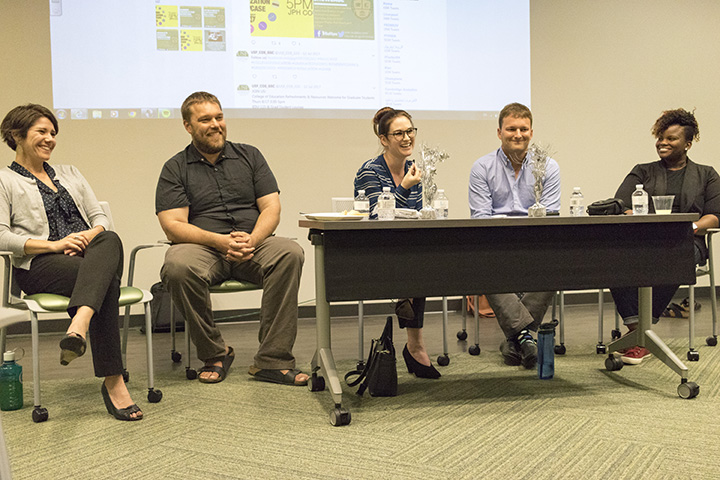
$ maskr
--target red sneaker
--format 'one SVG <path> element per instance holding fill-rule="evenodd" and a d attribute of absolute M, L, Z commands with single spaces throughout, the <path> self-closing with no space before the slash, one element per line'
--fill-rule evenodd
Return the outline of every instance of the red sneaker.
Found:
<path fill-rule="evenodd" d="M 653 355 L 645 348 L 640 346 L 636 346 L 628 349 L 622 354 L 621 358 L 624 364 L 636 365 L 641 363 L 643 359 L 651 357 Z"/>

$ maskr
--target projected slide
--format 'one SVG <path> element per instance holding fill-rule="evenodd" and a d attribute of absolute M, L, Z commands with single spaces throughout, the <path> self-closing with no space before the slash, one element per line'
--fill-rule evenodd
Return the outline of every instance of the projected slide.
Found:
<path fill-rule="evenodd" d="M 164 0 L 95 0 L 91 1 L 51 0 L 50 19 L 54 106 L 60 118 L 178 118 L 181 101 L 192 91 L 207 90 L 219 96 L 228 117 L 354 117 L 387 105 L 419 112 L 437 113 L 440 118 L 467 118 L 498 110 L 509 101 L 530 102 L 529 0 L 220 0 L 195 0 L 183 3 Z"/>

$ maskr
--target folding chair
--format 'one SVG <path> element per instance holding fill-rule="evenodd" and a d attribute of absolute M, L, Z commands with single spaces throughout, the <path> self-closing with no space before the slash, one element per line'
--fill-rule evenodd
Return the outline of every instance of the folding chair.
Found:
<path fill-rule="evenodd" d="M 233 280 L 228 280 L 219 284 L 210 286 L 210 293 L 214 294 L 229 293 L 233 293 L 247 291 L 262 290 L 261 286 L 250 282 Z M 166 241 L 161 241 L 156 243 L 139 245 L 131 251 L 128 275 L 128 284 L 133 285 L 137 254 L 141 251 L 147 249 L 161 247 L 167 247 L 171 244 Z M 170 321 L 171 343 L 171 358 L 174 363 L 179 363 L 182 359 L 182 353 L 176 350 L 176 331 L 175 310 L 173 302 L 170 300 Z M 189 335 L 189 331 L 186 321 L 185 330 L 185 341 L 188 354 L 186 357 L 186 379 L 191 380 L 197 378 L 197 371 L 191 367 L 190 358 L 191 340 Z M 127 334 L 129 323 L 129 307 L 125 312 L 124 326 L 123 331 L 123 353 L 125 350 L 125 346 L 127 339 Z M 150 333 L 152 326 L 149 325 L 145 327 Z"/>
<path fill-rule="evenodd" d="M 54 294 L 44 293 L 22 296 L 19 288 L 13 283 L 11 254 L 6 252 L 1 255 L 5 261 L 3 293 L 3 306 L 18 309 L 28 310 L 31 324 L 31 339 L 32 349 L 34 408 L 32 414 L 33 422 L 42 422 L 48 419 L 48 410 L 41 406 L 41 401 L 39 373 L 39 346 L 38 315 L 42 313 L 53 313 L 66 312 L 70 298 Z M 151 315 L 149 303 L 152 298 L 150 292 L 129 286 L 121 287 L 119 302 L 120 306 L 128 306 L 136 304 L 143 304 L 145 312 L 146 327 L 151 328 Z M 154 389 L 154 381 L 152 355 L 152 338 L 149 334 L 146 339 L 148 380 L 148 402 L 157 403 L 162 399 L 162 391 Z M 111 228 L 113 224 L 108 202 L 99 202 L 109 219 Z"/>

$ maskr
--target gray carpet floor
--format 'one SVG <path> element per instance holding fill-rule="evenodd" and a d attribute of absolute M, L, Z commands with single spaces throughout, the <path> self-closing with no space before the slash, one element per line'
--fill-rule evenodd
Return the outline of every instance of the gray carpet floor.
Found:
<path fill-rule="evenodd" d="M 604 356 L 596 355 L 588 337 L 583 345 L 569 345 L 567 355 L 556 357 L 556 374 L 553 380 L 539 380 L 535 372 L 503 365 L 496 348 L 486 346 L 477 358 L 461 352 L 452 353 L 450 365 L 441 369 L 442 378 L 434 381 L 410 377 L 399 358 L 399 396 L 390 398 L 358 397 L 344 384 L 345 404 L 353 414 L 350 426 L 332 427 L 327 420 L 332 401 L 328 391 L 313 393 L 304 388 L 278 386 L 255 381 L 245 373 L 248 366 L 237 360 L 225 382 L 214 386 L 185 380 L 182 367 L 157 369 L 156 384 L 165 393 L 162 402 L 150 405 L 144 398 L 146 377 L 134 372 L 129 389 L 146 414 L 144 421 L 128 423 L 115 421 L 106 413 L 99 394 L 100 382 L 89 375 L 74 379 L 47 379 L 42 382 L 44 405 L 50 409 L 50 421 L 34 425 L 29 418 L 32 405 L 31 377 L 25 373 L 25 409 L 1 413 L 15 479 L 108 479 L 415 479 L 672 478 L 717 479 L 720 471 L 720 347 L 700 347 L 701 360 L 690 365 L 690 379 L 701 385 L 698 398 L 682 400 L 676 394 L 679 377 L 655 359 L 614 372 L 604 370 Z M 338 362 L 340 372 L 354 368 L 353 353 L 345 353 Z M 679 338 L 667 342 L 683 358 L 688 340 Z"/>

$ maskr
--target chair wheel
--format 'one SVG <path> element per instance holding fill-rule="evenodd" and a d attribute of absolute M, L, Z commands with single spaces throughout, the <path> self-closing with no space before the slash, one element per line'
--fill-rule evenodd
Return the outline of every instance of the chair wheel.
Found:
<path fill-rule="evenodd" d="M 616 371 L 622 369 L 624 364 L 623 365 L 622 359 L 611 354 L 606 358 L 605 362 L 605 366 L 608 371 Z"/>
<path fill-rule="evenodd" d="M 613 329 L 611 332 L 611 336 L 612 340 L 616 340 L 620 338 L 621 338 L 622 335 L 620 331 L 616 329 Z"/>
<path fill-rule="evenodd" d="M 356 364 L 356 370 L 363 371 L 365 367 L 365 363 L 363 360 L 359 360 Z"/>
<path fill-rule="evenodd" d="M 699 359 L 699 352 L 698 352 L 694 350 L 689 350 L 687 353 L 687 360 L 690 361 L 698 361 Z"/>
<path fill-rule="evenodd" d="M 458 339 L 459 340 L 463 341 L 466 340 L 468 336 L 467 331 L 463 330 L 458 332 L 457 333 L 456 335 Z"/>
<path fill-rule="evenodd" d="M 481 350 L 479 346 L 477 344 L 470 347 L 469 346 L 468 352 L 470 355 L 474 355 L 475 356 L 479 355 Z"/>
<path fill-rule="evenodd" d="M 684 399 L 690 399 L 696 397 L 699 393 L 699 385 L 694 382 L 683 382 L 677 387 L 677 392 L 680 397 Z"/>
<path fill-rule="evenodd" d="M 43 422 L 48 420 L 48 412 L 46 408 L 38 406 L 37 406 L 33 409 L 32 414 L 32 418 L 33 422 L 38 423 Z"/>
<path fill-rule="evenodd" d="M 174 363 L 178 363 L 180 362 L 182 358 L 182 354 L 179 352 L 173 350 L 172 352 L 171 350 L 171 358 Z"/>
<path fill-rule="evenodd" d="M 334 426 L 339 426 L 348 425 L 351 420 L 351 415 L 349 411 L 340 407 L 337 407 L 330 412 L 330 423 Z"/>
<path fill-rule="evenodd" d="M 596 347 L 596 354 L 603 354 L 607 353 L 607 346 L 603 344 L 597 344 Z"/>
<path fill-rule="evenodd" d="M 186 378 L 189 380 L 195 380 L 197 377 L 197 372 L 196 370 L 191 368 L 187 368 L 186 371 Z"/>
<path fill-rule="evenodd" d="M 566 352 L 566 347 L 563 345 L 565 344 L 554 345 L 554 353 L 558 355 L 564 355 Z"/>
<path fill-rule="evenodd" d="M 162 392 L 159 390 L 153 389 L 149 389 L 148 393 L 147 398 L 150 403 L 156 403 L 160 402 L 163 396 Z"/>
<path fill-rule="evenodd" d="M 716 346 L 718 342 L 717 341 L 717 336 L 713 335 L 706 338 L 706 344 L 709 346 Z"/>
<path fill-rule="evenodd" d="M 122 374 L 123 379 L 124 381 L 124 383 L 128 383 L 130 378 L 129 372 L 126 370 L 124 370 Z"/>
<path fill-rule="evenodd" d="M 449 365 L 450 361 L 449 356 L 445 354 L 437 356 L 437 362 L 439 366 L 445 366 Z"/>
<path fill-rule="evenodd" d="M 323 391 L 325 388 L 325 382 L 324 377 L 320 376 L 316 374 L 312 374 L 308 383 L 308 387 L 309 391 L 314 392 Z"/>

